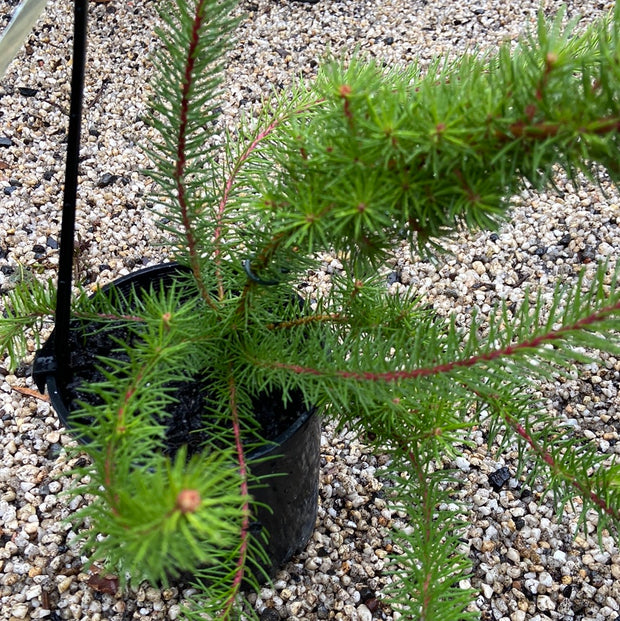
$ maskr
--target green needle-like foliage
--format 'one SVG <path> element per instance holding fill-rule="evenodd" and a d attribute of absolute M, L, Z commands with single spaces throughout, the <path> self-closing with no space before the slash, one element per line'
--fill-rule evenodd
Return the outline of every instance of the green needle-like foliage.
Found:
<path fill-rule="evenodd" d="M 252 510 L 248 489 L 253 479 L 247 452 L 264 442 L 252 414 L 252 399 L 262 391 L 280 389 L 286 400 L 300 391 L 306 404 L 318 404 L 341 426 L 357 430 L 391 456 L 392 502 L 407 514 L 410 527 L 396 531 L 390 603 L 407 619 L 437 621 L 472 619 L 472 592 L 458 587 L 472 569 L 459 547 L 469 509 L 452 501 L 456 477 L 441 468 L 443 459 L 461 454 L 473 425 L 484 425 L 493 439 L 519 447 L 523 475 L 544 476 L 559 511 L 576 495 L 599 513 L 599 527 L 617 530 L 620 523 L 620 466 L 559 425 L 534 395 L 540 381 L 549 383 L 606 353 L 620 355 L 619 265 L 606 265 L 554 290 L 549 299 L 533 291 L 514 309 L 499 305 L 488 318 L 473 316 L 467 329 L 439 316 L 418 293 L 390 295 L 376 269 L 403 238 L 428 255 L 465 228 L 498 228 L 510 215 L 510 198 L 526 181 L 539 189 L 550 185 L 559 166 L 568 174 L 620 179 L 620 10 L 580 32 L 577 21 L 564 25 L 563 11 L 552 22 L 544 19 L 514 47 L 438 61 L 424 71 L 415 65 L 389 68 L 359 55 L 349 63 L 329 62 L 311 84 L 298 84 L 266 104 L 263 112 L 220 148 L 214 137 L 221 72 L 235 19 L 233 0 L 176 0 L 161 3 L 162 51 L 158 54 L 151 122 L 159 138 L 148 147 L 158 188 L 154 197 L 175 257 L 190 268 L 182 286 L 133 299 L 131 315 L 114 296 L 77 297 L 75 315 L 94 330 L 121 323 L 131 336 L 118 344 L 118 357 L 99 360 L 104 380 L 89 388 L 99 405 L 84 403 L 78 417 L 91 463 L 75 472 L 82 479 L 75 491 L 95 499 L 74 517 L 86 524 L 79 537 L 93 564 L 157 585 L 192 571 L 200 591 L 185 611 L 189 618 L 238 617 L 242 582 L 253 579 L 247 520 Z M 204 420 L 215 427 L 201 455 L 164 454 L 165 409 L 175 398 L 174 384 L 200 373 L 210 380 L 213 392 Z M 17 287 L 0 322 L 0 343 L 15 363 L 24 350 L 25 329 L 38 327 L 53 311 L 53 288 L 37 284 Z M 336 252 L 344 267 L 317 300 L 300 300 L 292 293 L 310 269 L 320 265 L 320 251 Z"/>

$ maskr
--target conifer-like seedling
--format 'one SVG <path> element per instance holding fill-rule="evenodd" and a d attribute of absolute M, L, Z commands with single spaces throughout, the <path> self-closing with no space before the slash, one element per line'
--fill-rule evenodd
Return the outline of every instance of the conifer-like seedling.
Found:
<path fill-rule="evenodd" d="M 458 457 L 474 425 L 519 447 L 522 476 L 543 477 L 559 511 L 578 494 L 586 510 L 598 511 L 598 528 L 616 531 L 620 521 L 620 468 L 618 463 L 560 427 L 537 395 L 536 386 L 599 359 L 602 351 L 620 356 L 620 264 L 605 264 L 554 290 L 551 302 L 531 291 L 512 309 L 501 303 L 485 320 L 474 315 L 467 330 L 439 317 L 419 293 L 389 293 L 380 269 L 404 238 L 421 253 L 441 261 L 444 242 L 464 229 L 497 229 L 510 215 L 510 199 L 526 182 L 537 189 L 549 187 L 560 168 L 570 177 L 620 179 L 620 10 L 583 29 L 562 12 L 552 21 L 540 17 L 535 31 L 493 53 L 469 53 L 453 60 L 439 59 L 424 71 L 416 65 L 387 67 L 369 58 L 326 63 L 313 81 L 297 84 L 266 102 L 261 115 L 228 136 L 224 147 L 208 132 L 215 131 L 222 70 L 234 25 L 232 0 L 171 0 L 160 2 L 162 47 L 156 58 L 151 123 L 159 138 L 146 146 L 153 164 L 148 172 L 157 186 L 153 200 L 173 256 L 185 269 L 177 284 L 136 300 L 129 314 L 104 295 L 77 295 L 73 314 L 80 322 L 121 325 L 125 336 L 117 341 L 118 358 L 100 361 L 104 377 L 88 389 L 97 399 L 83 401 L 77 414 L 90 463 L 77 470 L 76 492 L 92 500 L 73 517 L 85 556 L 124 583 L 145 580 L 156 586 L 191 574 L 198 591 L 184 612 L 189 619 L 237 618 L 244 608 L 242 589 L 261 573 L 251 561 L 252 468 L 247 455 L 264 441 L 254 421 L 253 398 L 266 391 L 281 391 L 285 403 L 298 394 L 307 406 L 315 405 L 339 426 L 356 431 L 390 459 L 384 475 L 393 480 L 388 500 L 405 513 L 411 528 L 393 531 L 393 583 L 384 600 L 405 619 L 425 621 L 462 621 L 477 617 L 468 607 L 476 593 L 458 586 L 471 572 L 471 561 L 459 546 L 467 521 L 467 506 L 455 507 L 452 496 L 454 477 L 441 460 Z M 198 376 L 207 378 L 211 387 L 204 414 L 216 429 L 198 451 L 165 451 L 165 407 L 175 399 L 174 386 Z M 54 285 L 34 282 L 14 289 L 0 323 L 0 342 L 15 363 L 25 351 L 24 335 L 54 315 Z M 343 265 L 329 287 L 306 301 L 293 294 L 308 272 L 321 264 L 320 252 L 336 253 Z"/>

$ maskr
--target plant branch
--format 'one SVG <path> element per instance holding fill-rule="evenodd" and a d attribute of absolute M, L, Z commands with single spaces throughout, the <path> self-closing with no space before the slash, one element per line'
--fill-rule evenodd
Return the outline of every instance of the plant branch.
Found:
<path fill-rule="evenodd" d="M 248 550 L 249 526 L 249 501 L 245 500 L 243 504 L 243 517 L 242 521 L 239 554 L 230 594 L 220 617 L 228 619 L 235 604 L 236 597 L 240 590 L 244 574 Z M 235 379 L 231 375 L 229 382 L 230 407 L 235 445 L 241 481 L 241 493 L 244 498 L 249 496 L 248 481 L 248 473 L 243 444 L 237 399 Z"/>
<path fill-rule="evenodd" d="M 612 506 L 603 498 L 592 489 L 586 485 L 554 458 L 552 454 L 539 444 L 533 436 L 528 432 L 526 428 L 513 417 L 507 414 L 503 414 L 504 421 L 529 445 L 533 452 L 545 462 L 554 474 L 560 476 L 577 490 L 581 496 L 587 498 L 606 514 L 613 518 L 616 522 L 620 522 L 620 510 Z"/>
<path fill-rule="evenodd" d="M 194 66 L 196 62 L 196 55 L 200 42 L 200 31 L 203 23 L 205 6 L 209 4 L 209 0 L 198 0 L 195 11 L 186 58 L 184 78 L 181 88 L 180 109 L 180 121 L 176 143 L 176 159 L 173 177 L 188 249 L 190 265 L 193 274 L 202 297 L 209 306 L 215 309 L 216 307 L 207 288 L 202 275 L 197 248 L 198 242 L 190 214 L 185 183 L 185 177 L 187 162 L 186 146 L 188 127 L 188 118 L 190 109 L 192 88 L 195 78 Z"/>
<path fill-rule="evenodd" d="M 388 382 L 394 382 L 446 374 L 458 369 L 473 367 L 483 363 L 506 358 L 523 353 L 529 350 L 538 349 L 542 346 L 565 338 L 572 333 L 583 331 L 602 321 L 611 315 L 620 313 L 620 301 L 585 317 L 570 325 L 540 335 L 532 339 L 476 355 L 465 359 L 432 366 L 406 370 L 396 370 L 384 372 L 363 371 L 325 370 L 294 364 L 275 361 L 252 360 L 257 364 L 262 366 L 287 370 L 297 374 L 303 374 L 321 377 L 328 376 L 334 376 L 355 381 Z"/>

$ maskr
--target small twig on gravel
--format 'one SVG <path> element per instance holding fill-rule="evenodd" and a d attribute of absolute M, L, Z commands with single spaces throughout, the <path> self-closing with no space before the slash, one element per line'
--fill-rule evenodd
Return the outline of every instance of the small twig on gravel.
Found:
<path fill-rule="evenodd" d="M 36 390 L 31 389 L 26 387 L 16 386 L 11 386 L 11 389 L 24 395 L 33 397 L 37 399 L 45 402 L 49 402 L 49 397 L 40 393 Z"/>

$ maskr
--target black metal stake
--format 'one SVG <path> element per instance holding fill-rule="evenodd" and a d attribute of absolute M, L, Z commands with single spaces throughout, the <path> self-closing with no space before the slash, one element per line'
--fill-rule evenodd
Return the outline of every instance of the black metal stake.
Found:
<path fill-rule="evenodd" d="M 88 0 L 74 0 L 74 34 L 70 110 L 62 219 L 60 243 L 57 296 L 55 322 L 55 355 L 59 374 L 67 373 L 69 359 L 69 350 L 68 346 L 71 312 L 71 299 L 74 250 L 75 220 L 81 128 L 82 104 L 84 87 L 87 29 Z"/>

